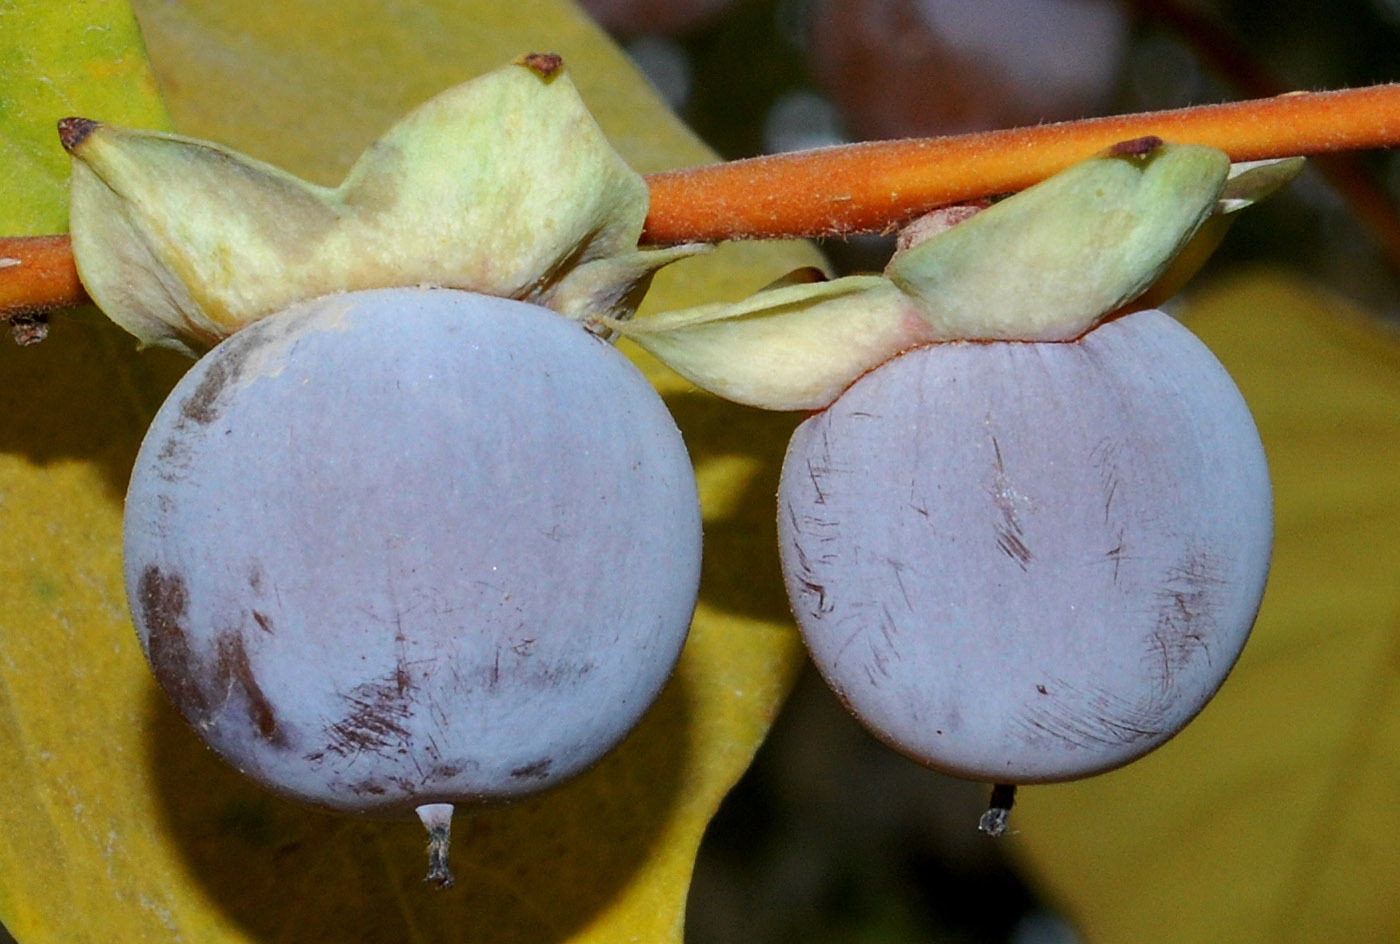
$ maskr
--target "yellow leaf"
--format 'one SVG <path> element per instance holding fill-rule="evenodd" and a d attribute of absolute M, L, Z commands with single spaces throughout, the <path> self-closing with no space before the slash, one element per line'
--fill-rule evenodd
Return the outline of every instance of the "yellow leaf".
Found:
<path fill-rule="evenodd" d="M 135 23 L 124 0 L 93 0 L 76 13 L 72 5 L 54 0 L 0 5 L 0 201 L 7 235 L 54 233 L 67 230 L 66 194 L 69 160 L 57 143 L 56 124 L 60 119 L 89 112 L 111 115 L 110 120 L 139 127 L 164 128 L 168 121 L 140 43 Z"/>
<path fill-rule="evenodd" d="M 781 456 L 795 417 L 747 411 L 700 393 L 639 356 L 678 419 L 696 464 L 706 518 L 706 557 L 699 608 L 678 675 L 632 737 L 593 771 L 554 794 L 457 820 L 453 851 L 457 887 L 439 894 L 422 885 L 425 839 L 417 823 L 360 821 L 317 813 L 269 795 L 217 760 L 179 720 L 149 677 L 127 617 L 119 573 L 121 500 L 136 447 L 150 416 L 187 362 L 162 352 L 135 353 L 130 339 L 104 321 L 64 316 L 38 348 L 0 350 L 0 766 L 0 918 L 22 942 L 338 942 L 679 941 L 690 874 L 702 832 L 721 799 L 751 760 L 801 661 L 777 570 L 773 499 Z M 335 182 L 364 147 L 412 104 L 528 50 L 559 51 L 613 142 L 642 171 L 711 159 L 614 49 L 572 5 L 558 1 L 390 3 L 200 2 L 138 4 L 137 14 L 177 131 L 222 142 L 319 182 Z M 746 293 L 814 257 L 805 247 L 749 244 L 681 264 L 658 279 L 649 307 L 678 307 Z M 98 78 L 64 71 L 71 50 L 39 44 L 0 88 L 7 97 L 62 78 L 59 98 L 74 100 Z M 78 36 L 120 20 L 120 9 L 47 3 L 53 35 Z M 74 112 L 135 126 L 160 124 L 151 114 L 86 101 Z M 38 227 L 57 228 L 63 193 L 50 186 Z M 0 233 L 27 225 L 0 202 Z M 125 55 L 138 55 L 129 29 Z"/>
<path fill-rule="evenodd" d="M 1188 322 L 1231 371 L 1256 416 L 1275 482 L 1276 542 L 1270 582 L 1252 638 L 1219 695 L 1183 733 L 1154 754 L 1118 772 L 1073 784 L 1024 789 L 1012 821 L 1019 834 L 1015 847 L 1039 883 L 1068 908 L 1090 944 L 1203 942 L 1279 944 L 1397 940 L 1400 933 L 1399 805 L 1395 801 L 1395 772 L 1400 769 L 1400 422 L 1400 340 L 1291 276 L 1263 271 L 1217 285 L 1191 300 Z"/>

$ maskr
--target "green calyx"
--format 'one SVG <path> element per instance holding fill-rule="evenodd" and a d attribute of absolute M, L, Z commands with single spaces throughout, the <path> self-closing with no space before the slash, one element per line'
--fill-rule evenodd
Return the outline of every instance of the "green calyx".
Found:
<path fill-rule="evenodd" d="M 1232 168 L 1226 154 L 1208 147 L 1153 144 L 1091 159 L 898 250 L 882 275 L 849 277 L 815 284 L 778 284 L 738 303 L 708 305 L 660 314 L 614 327 L 696 384 L 737 402 L 773 409 L 821 409 L 859 376 L 911 347 L 947 341 L 1072 341 L 1159 281 L 1210 219 L 1246 206 L 1298 173 L 1301 159 Z"/>
<path fill-rule="evenodd" d="M 300 300 L 340 291 L 418 285 L 457 288 L 536 302 L 578 319 L 628 319 L 655 268 L 704 247 L 638 250 L 649 195 L 644 181 L 613 151 L 555 56 L 536 55 L 450 89 L 415 109 L 366 150 L 338 188 L 320 187 L 223 147 L 171 134 L 130 130 L 79 119 L 62 121 L 59 132 L 73 159 L 70 218 L 74 253 L 84 287 L 109 317 L 143 341 L 198 353 L 251 322 Z"/>

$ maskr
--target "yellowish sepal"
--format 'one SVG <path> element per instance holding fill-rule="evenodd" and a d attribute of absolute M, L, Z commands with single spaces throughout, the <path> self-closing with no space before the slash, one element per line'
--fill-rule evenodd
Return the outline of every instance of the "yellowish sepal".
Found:
<path fill-rule="evenodd" d="M 649 200 L 645 182 L 612 149 L 557 60 L 536 56 L 443 92 L 409 114 L 364 152 L 337 189 L 317 186 L 225 148 L 182 137 L 87 123 L 65 141 L 73 155 L 71 223 L 75 256 L 85 287 L 108 316 L 144 341 L 197 353 L 249 323 L 296 301 L 337 291 L 419 284 L 457 288 L 539 302 L 575 317 L 629 317 L 651 269 L 695 250 L 692 246 L 657 254 L 636 249 Z"/>
<path fill-rule="evenodd" d="M 1226 155 L 1208 147 L 1167 145 L 1145 152 L 1094 158 L 899 250 L 881 276 L 855 276 L 822 283 L 782 282 L 738 303 L 705 305 L 610 325 L 696 384 L 731 400 L 771 409 L 819 409 L 828 405 L 855 379 L 912 346 L 948 341 L 1072 341 L 1154 283 L 1207 222 L 1258 199 L 1297 173 L 1296 161 L 1233 170 Z"/>
<path fill-rule="evenodd" d="M 895 255 L 885 274 L 907 293 L 919 299 L 934 335 L 944 339 L 1051 341 L 1074 339 L 1152 284 L 1215 208 L 1230 168 L 1228 157 L 1216 149 L 1193 146 L 1163 146 L 1141 156 L 1113 156 L 1087 160 L 974 216 L 943 233 Z"/>
<path fill-rule="evenodd" d="M 825 406 L 865 371 L 912 347 L 932 340 L 915 302 L 881 276 L 852 276 L 831 281 L 805 284 L 778 284 L 736 304 L 715 303 L 610 325 L 695 384 L 737 402 L 777 410 L 818 409 Z"/>

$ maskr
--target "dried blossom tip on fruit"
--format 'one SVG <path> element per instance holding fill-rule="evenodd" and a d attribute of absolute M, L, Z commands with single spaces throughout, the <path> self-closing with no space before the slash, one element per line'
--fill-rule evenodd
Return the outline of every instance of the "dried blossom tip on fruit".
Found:
<path fill-rule="evenodd" d="M 1013 784 L 998 784 L 993 787 L 987 810 L 979 817 L 978 830 L 990 836 L 999 837 L 1005 835 L 1008 829 L 1011 811 L 1014 804 L 1017 787 Z"/>
<path fill-rule="evenodd" d="M 439 888 L 443 889 L 453 886 L 454 878 L 448 863 L 451 825 L 454 807 L 451 803 L 433 803 L 417 807 L 416 812 L 428 833 L 429 838 L 428 847 L 429 869 L 424 881 L 435 885 Z"/>
<path fill-rule="evenodd" d="M 637 247 L 649 200 L 645 183 L 610 146 L 555 55 L 537 54 L 448 90 L 413 110 L 365 151 L 338 188 L 322 188 L 221 146 L 170 134 L 129 130 L 73 117 L 60 123 L 60 139 L 74 157 L 70 199 L 73 249 L 83 286 L 110 317 L 144 342 L 200 352 L 248 323 L 300 300 L 340 291 L 421 285 L 457 288 L 530 301 L 579 317 L 629 318 L 652 270 L 695 248 L 643 252 Z"/>
<path fill-rule="evenodd" d="M 1231 166 L 1225 154 L 1207 147 L 1135 146 L 1087 161 L 959 221 L 945 214 L 921 225 L 931 230 L 905 240 L 882 276 L 854 276 L 816 284 L 779 284 L 738 303 L 705 305 L 611 325 L 701 387 L 736 401 L 772 409 L 821 409 L 864 373 L 908 348 L 948 340 L 1071 340 L 1152 284 L 1207 218 L 1216 211 Z"/>

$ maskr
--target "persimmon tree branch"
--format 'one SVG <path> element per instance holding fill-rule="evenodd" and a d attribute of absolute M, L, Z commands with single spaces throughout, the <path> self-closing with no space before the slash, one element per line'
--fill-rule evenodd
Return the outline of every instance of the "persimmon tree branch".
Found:
<path fill-rule="evenodd" d="M 778 155 L 653 175 L 646 239 L 658 243 L 749 238 L 823 237 L 889 230 L 934 207 L 1020 190 L 1121 141 L 1154 135 L 1169 142 L 1211 145 L 1242 161 L 1388 147 L 1400 145 L 1400 83 L 1329 92 L 1295 93 L 1263 99 L 947 137 L 876 142 Z"/>
<path fill-rule="evenodd" d="M 655 245 L 753 238 L 800 238 L 888 231 L 935 207 L 1020 190 L 1119 142 L 1147 136 L 1217 147 L 1239 161 L 1400 146 L 1400 84 L 1325 92 L 1296 93 L 1255 100 L 948 137 L 876 142 L 756 158 L 648 176 L 651 200 L 644 241 Z M 25 323 L 42 317 L 43 312 L 85 302 L 66 236 L 0 237 L 0 320 Z"/>
<path fill-rule="evenodd" d="M 0 237 L 0 322 L 9 322 L 15 340 L 23 345 L 43 339 L 46 312 L 87 302 L 87 296 L 78 277 L 68 237 L 61 235 L 47 236 Z"/>

